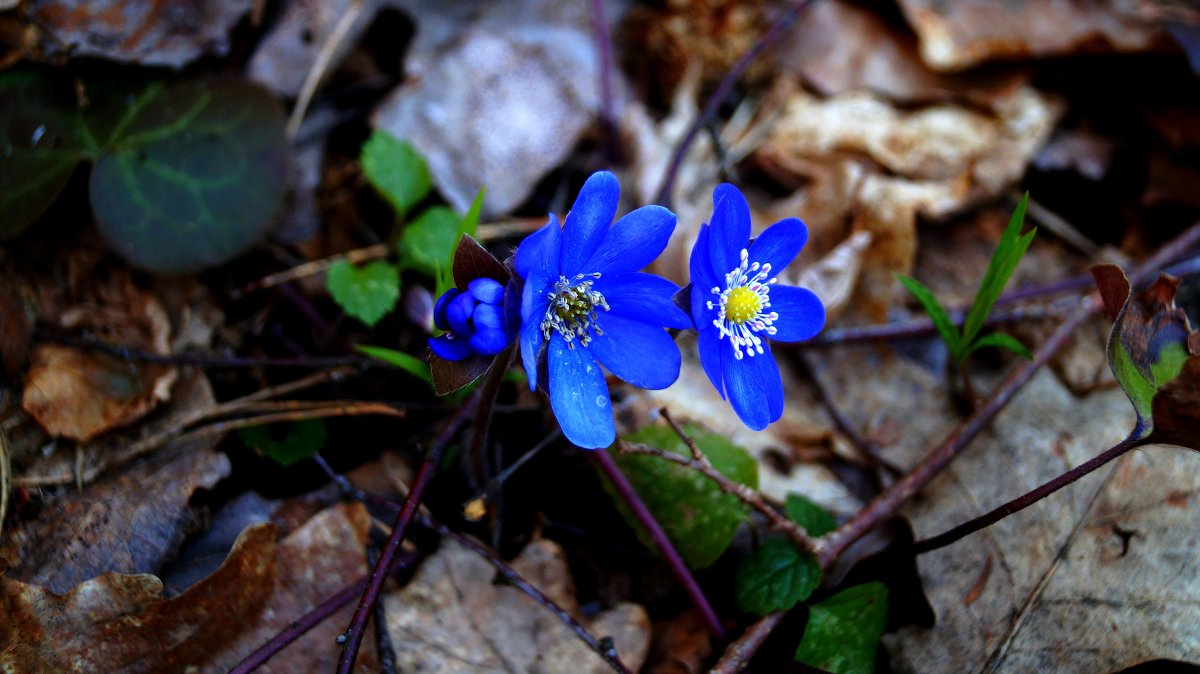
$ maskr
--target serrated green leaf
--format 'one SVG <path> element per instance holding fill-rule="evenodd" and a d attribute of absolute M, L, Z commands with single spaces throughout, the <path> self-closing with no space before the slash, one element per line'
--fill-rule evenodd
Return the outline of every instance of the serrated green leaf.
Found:
<path fill-rule="evenodd" d="M 914 278 L 900 274 L 899 280 L 906 289 L 922 306 L 931 319 L 935 328 L 955 361 L 961 361 L 963 355 L 961 339 L 957 328 L 954 324 L 945 308 L 940 304 L 929 288 Z"/>
<path fill-rule="evenodd" d="M 426 161 L 412 145 L 384 131 L 376 130 L 364 145 L 361 152 L 361 160 L 364 176 L 393 207 L 402 217 L 427 196 L 431 188 L 431 179 Z"/>
<path fill-rule="evenodd" d="M 1032 229 L 1024 235 L 1020 235 L 1028 202 L 1028 192 L 1019 202 L 994 252 L 963 326 L 962 339 L 964 344 L 970 344 L 978 334 L 983 324 L 1036 234 L 1036 228 Z"/>
<path fill-rule="evenodd" d="M 327 271 L 326 285 L 334 299 L 346 313 L 360 320 L 369 326 L 373 326 L 394 308 L 400 293 L 399 271 L 394 265 L 381 261 L 376 261 L 360 268 L 341 260 Z"/>
<path fill-rule="evenodd" d="M 452 209 L 442 206 L 435 206 L 425 210 L 412 222 L 405 227 L 398 245 L 401 268 L 418 270 L 436 279 L 440 269 L 449 265 L 460 237 L 461 218 Z"/>
<path fill-rule="evenodd" d="M 745 611 L 761 615 L 792 608 L 795 604 L 808 598 L 819 585 L 821 577 L 820 567 L 815 558 L 799 549 L 788 538 L 772 537 L 767 539 L 742 562 L 735 575 L 735 594 L 738 607 Z"/>
<path fill-rule="evenodd" d="M 662 526 L 686 563 L 693 568 L 703 568 L 712 564 L 728 548 L 739 525 L 749 517 L 750 509 L 738 499 L 721 491 L 715 483 L 700 473 L 652 456 L 619 454 L 613 457 L 656 519 Z M 757 488 L 757 464 L 747 451 L 719 435 L 690 426 L 685 429 L 719 472 L 734 481 Z M 623 439 L 690 456 L 689 450 L 668 426 L 656 425 L 645 427 Z M 618 510 L 648 548 L 653 549 L 653 544 L 622 500 L 610 491 Z M 605 489 L 611 489 L 604 480 Z"/>
<path fill-rule="evenodd" d="M 1005 349 L 1025 359 L 1032 359 L 1032 354 L 1030 350 L 1012 336 L 1002 333 L 990 333 L 973 341 L 968 349 L 968 354 L 981 348 L 992 347 Z"/>
<path fill-rule="evenodd" d="M 807 533 L 813 537 L 821 536 L 837 527 L 836 519 L 824 508 L 802 495 L 790 492 L 786 497 L 785 510 L 787 517 L 804 528 Z"/>
<path fill-rule="evenodd" d="M 19 68 L 0 73 L 0 214 L 0 240 L 16 236 L 41 216 L 58 197 L 78 164 L 85 159 L 90 144 L 86 128 L 76 112 L 69 85 L 43 69 Z"/>
<path fill-rule="evenodd" d="M 222 264 L 254 244 L 271 226 L 284 201 L 289 146 L 284 135 L 284 117 L 274 97 L 249 81 L 231 80 L 193 81 L 169 85 L 153 84 L 129 101 L 103 147 L 91 172 L 89 194 L 99 228 L 111 246 L 134 265 L 156 272 L 174 273 L 191 271 Z"/>
<path fill-rule="evenodd" d="M 246 446 L 272 459 L 286 467 L 317 454 L 323 448 L 327 435 L 327 430 L 324 422 L 320 419 L 304 419 L 286 425 L 287 431 L 282 439 L 277 439 L 270 433 L 270 427 L 266 425 L 243 428 L 238 430 L 239 436 Z"/>
<path fill-rule="evenodd" d="M 428 383 L 432 384 L 432 379 L 428 362 L 406 353 L 381 347 L 366 345 L 357 345 L 356 348 L 359 352 L 399 368 Z"/>
<path fill-rule="evenodd" d="M 849 588 L 811 606 L 803 638 L 795 654 L 796 661 L 837 674 L 872 674 L 875 670 L 875 659 L 879 641 L 886 627 L 888 612 L 888 593 L 885 585 L 877 581 Z"/>

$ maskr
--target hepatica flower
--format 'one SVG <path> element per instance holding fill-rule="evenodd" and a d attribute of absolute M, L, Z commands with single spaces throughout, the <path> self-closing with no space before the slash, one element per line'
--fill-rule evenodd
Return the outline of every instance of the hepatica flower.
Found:
<path fill-rule="evenodd" d="M 527 238 L 517 250 L 515 264 L 518 275 L 525 279 L 521 310 L 520 347 L 531 390 L 537 386 L 541 372 L 556 417 L 567 439 L 583 448 L 606 448 L 616 437 L 609 394 L 601 366 L 629 384 L 648 389 L 662 389 L 676 381 L 682 358 L 666 327 L 687 328 L 693 323 L 670 299 L 679 288 L 666 279 L 639 271 L 661 254 L 675 225 L 675 214 L 659 206 L 640 207 L 613 223 L 620 190 L 614 174 L 600 171 L 587 179 L 562 227 L 552 213 L 548 224 Z"/>
<path fill-rule="evenodd" d="M 462 360 L 474 355 L 491 356 L 503 351 L 509 341 L 509 332 L 506 326 L 504 307 L 504 286 L 494 279 L 484 277 L 472 280 L 465 291 L 452 288 L 444 293 L 437 301 L 434 312 L 435 325 L 446 333 L 429 339 L 430 348 L 440 357 L 453 361 Z"/>
<path fill-rule="evenodd" d="M 741 420 L 752 429 L 761 430 L 781 417 L 783 409 L 783 389 L 779 370 L 772 356 L 768 339 L 783 342 L 801 341 L 815 336 L 825 324 L 824 306 L 813 292 L 803 288 L 777 285 L 777 275 L 796 257 L 807 241 L 807 228 L 801 220 L 792 218 L 775 223 L 750 243 L 751 222 L 749 205 L 735 186 L 723 183 L 713 191 L 714 213 L 710 224 L 702 227 L 691 255 L 691 313 L 699 334 L 698 347 L 702 367 L 720 395 L 728 400 Z"/>

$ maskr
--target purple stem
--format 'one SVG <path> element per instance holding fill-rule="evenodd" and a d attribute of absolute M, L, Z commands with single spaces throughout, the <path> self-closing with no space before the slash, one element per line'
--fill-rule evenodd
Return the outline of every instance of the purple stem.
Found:
<path fill-rule="evenodd" d="M 600 117 L 606 144 L 606 153 L 609 163 L 621 162 L 621 150 L 617 135 L 617 126 L 612 79 L 613 63 L 611 38 L 604 8 L 604 0 L 590 0 L 594 34 L 599 60 L 600 99 L 601 105 Z"/>
<path fill-rule="evenodd" d="M 669 539 L 666 533 L 652 515 L 626 477 L 621 471 L 607 450 L 602 449 L 590 452 L 620 496 L 630 508 L 638 521 L 651 537 L 673 573 L 688 593 L 708 624 L 709 628 L 719 640 L 724 638 L 725 631 L 719 619 L 704 595 L 702 590 Z"/>

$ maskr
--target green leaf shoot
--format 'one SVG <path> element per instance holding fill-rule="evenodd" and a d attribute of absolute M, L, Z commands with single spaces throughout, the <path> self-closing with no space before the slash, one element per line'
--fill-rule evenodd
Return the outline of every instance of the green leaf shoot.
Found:
<path fill-rule="evenodd" d="M 875 659 L 879 641 L 886 627 L 888 614 L 888 594 L 886 586 L 877 581 L 851 587 L 811 606 L 809 610 L 809 618 L 803 637 L 795 654 L 795 661 L 837 674 L 872 674 L 875 670 Z"/>
<path fill-rule="evenodd" d="M 1009 351 L 1025 359 L 1032 359 L 1032 354 L 1029 349 L 1013 337 L 1003 333 L 990 333 L 974 340 L 969 347 L 968 354 L 981 348 L 990 347 L 1001 348 Z"/>
<path fill-rule="evenodd" d="M 1036 233 L 1036 227 L 1021 235 L 1029 196 L 1027 192 L 1021 198 L 994 252 L 963 325 L 962 340 L 964 345 L 972 344 L 1015 269 L 1030 245 Z"/>
<path fill-rule="evenodd" d="M 346 261 L 339 261 L 327 271 L 326 285 L 334 300 L 348 314 L 360 320 L 368 326 L 373 326 L 394 308 L 400 293 L 400 283 L 399 270 L 393 265 L 383 261 L 376 261 L 360 268 Z"/>
<path fill-rule="evenodd" d="M 820 566 L 812 556 L 799 550 L 790 540 L 780 537 L 770 537 L 742 561 L 735 574 L 735 595 L 738 606 L 743 610 L 760 616 L 777 611 L 790 609 L 799 602 L 807 599 L 820 583 L 821 575 Z"/>
<path fill-rule="evenodd" d="M 382 347 L 366 345 L 357 345 L 355 349 L 366 355 L 398 368 L 432 385 L 432 379 L 428 362 L 407 353 Z"/>
<path fill-rule="evenodd" d="M 816 503 L 801 494 L 789 493 L 786 498 L 785 511 L 787 517 L 804 528 L 811 538 L 821 536 L 837 527 L 837 523 L 833 515 Z"/>
<path fill-rule="evenodd" d="M 945 343 L 955 361 L 959 360 L 958 354 L 961 350 L 961 338 L 958 330 L 945 308 L 939 302 L 929 288 L 912 277 L 901 275 L 898 280 L 905 288 L 922 306 L 930 318 L 939 335 Z"/>
<path fill-rule="evenodd" d="M 360 158 L 364 175 L 368 181 L 392 206 L 395 211 L 402 217 L 427 196 L 431 188 L 431 179 L 426 161 L 412 145 L 386 132 L 376 130 L 362 147 Z"/>
<path fill-rule="evenodd" d="M 268 425 L 246 427 L 238 430 L 239 437 L 247 447 L 274 460 L 286 467 L 317 454 L 323 448 L 327 435 L 326 424 L 320 419 L 304 419 L 286 425 L 286 434 L 280 440 L 273 436 Z"/>

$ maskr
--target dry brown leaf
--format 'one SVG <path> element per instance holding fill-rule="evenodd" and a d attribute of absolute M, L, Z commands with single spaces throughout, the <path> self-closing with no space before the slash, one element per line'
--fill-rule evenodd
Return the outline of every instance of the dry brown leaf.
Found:
<path fill-rule="evenodd" d="M 129 573 L 156 573 L 163 563 L 171 559 L 195 521 L 187 502 L 196 490 L 211 488 L 230 473 L 230 462 L 224 454 L 213 450 L 214 441 L 203 440 L 161 452 L 97 482 L 84 491 L 69 491 L 42 508 L 35 519 L 12 526 L 0 547 L 0 561 L 7 561 L 9 577 L 42 586 L 52 592 L 62 593 L 81 582 L 106 572 Z"/>
<path fill-rule="evenodd" d="M 426 559 L 409 585 L 385 598 L 388 628 L 396 648 L 398 668 L 403 671 L 504 673 L 607 672 L 612 670 L 552 614 L 516 588 L 492 583 L 496 572 L 488 562 L 459 543 L 445 539 L 436 555 Z M 562 548 L 549 540 L 531 542 L 512 564 L 517 571 L 564 609 L 578 616 L 579 609 Z M 602 613 L 593 620 L 583 622 L 596 637 L 612 636 L 621 660 L 633 671 L 638 671 L 649 647 L 650 623 L 644 608 L 627 602 Z"/>
<path fill-rule="evenodd" d="M 108 672 L 130 674 L 185 670 L 201 664 L 231 639 L 258 613 L 274 577 L 275 527 L 265 523 L 245 530 L 221 568 L 177 597 L 164 600 L 160 579 L 149 575 L 106 574 L 78 585 L 60 597 L 40 587 L 5 578 L 0 580 L 0 670 L 28 674 L 48 674 Z"/>
<path fill-rule="evenodd" d="M 1161 29 L 1144 21 L 1139 14 L 1140 3 L 1134 0 L 1072 0 L 1048 3 L 1037 0 L 957 0 L 951 3 L 940 0 L 899 0 L 900 7 L 920 38 L 920 53 L 929 66 L 938 70 L 960 70 L 991 60 L 1047 56 L 1097 48 L 1127 52 L 1144 51 L 1162 43 L 1165 37 Z"/>
<path fill-rule="evenodd" d="M 704 619 L 696 609 L 682 613 L 663 624 L 655 624 L 654 648 L 643 672 L 647 674 L 692 674 L 703 671 L 703 665 L 713 652 L 712 635 Z"/>

